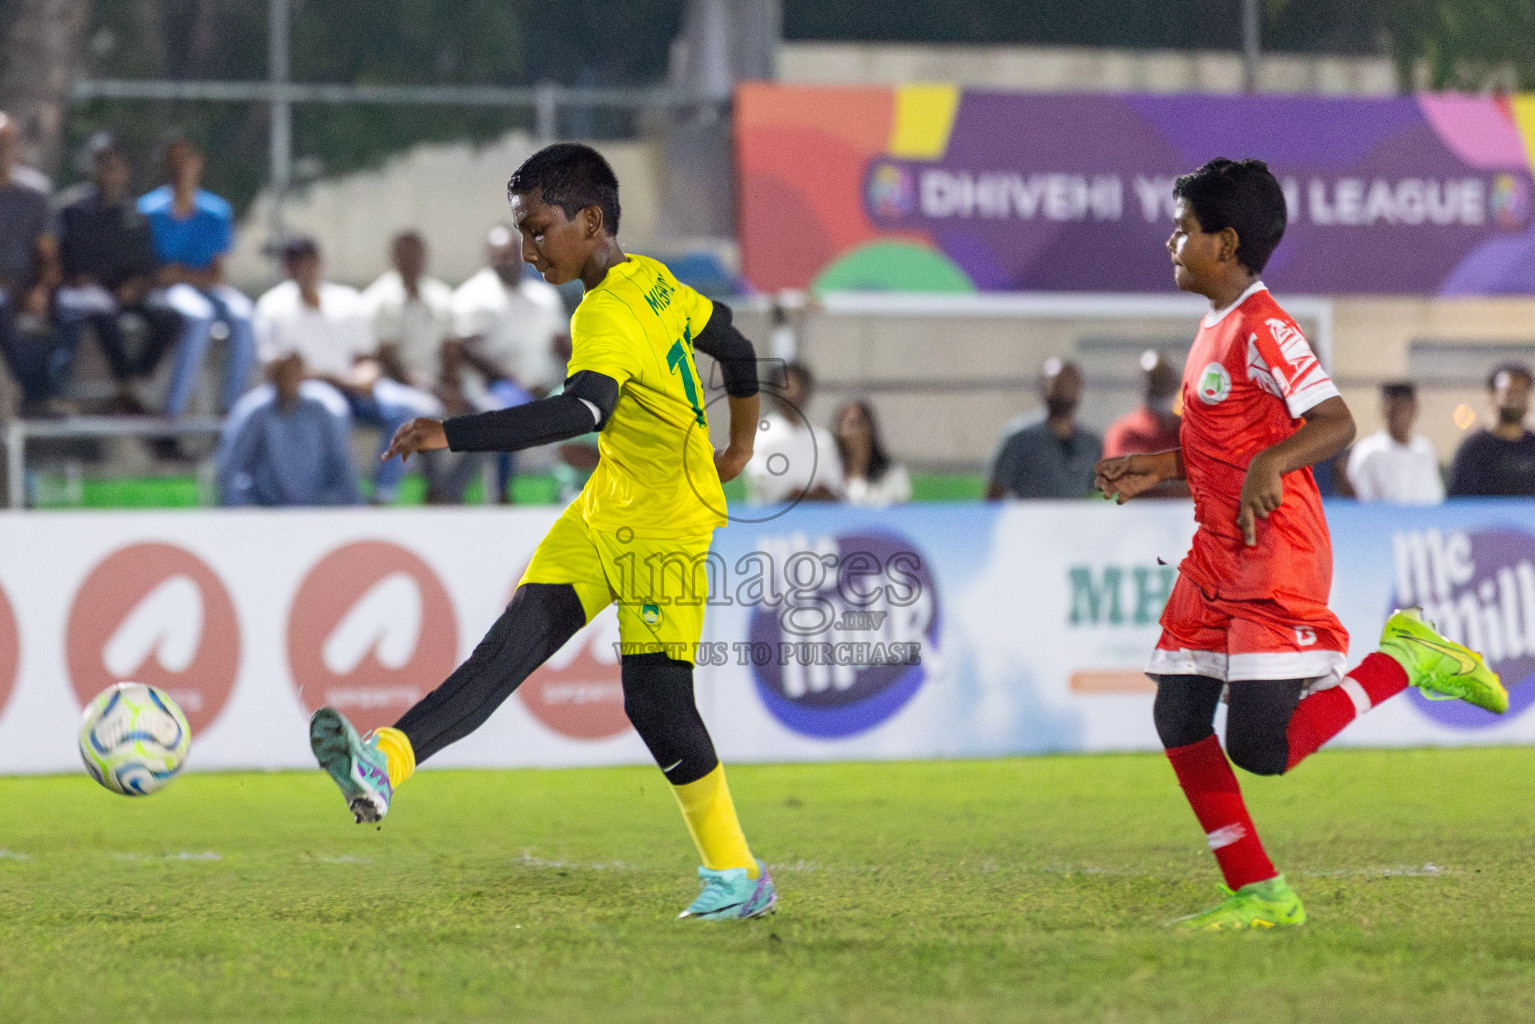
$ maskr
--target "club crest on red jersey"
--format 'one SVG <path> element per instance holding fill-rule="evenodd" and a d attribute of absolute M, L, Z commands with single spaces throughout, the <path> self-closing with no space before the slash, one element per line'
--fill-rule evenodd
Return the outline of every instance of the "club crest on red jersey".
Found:
<path fill-rule="evenodd" d="M 1197 390 L 1199 397 L 1205 404 L 1214 405 L 1222 402 L 1231 394 L 1231 378 L 1229 372 L 1223 364 L 1217 361 L 1209 363 L 1200 374 Z"/>

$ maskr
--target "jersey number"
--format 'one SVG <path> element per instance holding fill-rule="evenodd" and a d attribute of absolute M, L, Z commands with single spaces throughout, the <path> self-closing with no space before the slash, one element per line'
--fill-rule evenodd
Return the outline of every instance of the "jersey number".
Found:
<path fill-rule="evenodd" d="M 687 350 L 682 339 L 678 339 L 668 351 L 668 365 L 671 370 L 680 373 L 687 398 L 694 412 L 699 426 L 706 426 L 705 414 L 699 403 L 697 390 L 687 362 Z"/>

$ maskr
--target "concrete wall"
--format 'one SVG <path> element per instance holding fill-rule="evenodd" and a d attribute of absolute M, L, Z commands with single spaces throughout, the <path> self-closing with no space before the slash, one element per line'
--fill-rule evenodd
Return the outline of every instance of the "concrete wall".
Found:
<path fill-rule="evenodd" d="M 410 227 L 423 233 L 430 248 L 431 273 L 456 285 L 482 267 L 486 231 L 507 217 L 506 182 L 515 167 L 539 146 L 528 134 L 518 131 L 480 148 L 466 144 L 419 146 L 375 169 L 317 181 L 290 198 L 285 218 L 290 232 L 313 235 L 320 241 L 332 278 L 363 287 L 387 268 L 387 249 L 393 235 Z M 637 249 L 648 248 L 655 237 L 662 178 L 659 156 L 654 146 L 640 140 L 598 143 L 622 183 L 622 238 Z M 261 194 L 240 226 L 229 273 L 236 284 L 255 295 L 278 279 L 275 264 L 262 250 L 269 238 L 270 196 Z"/>
<path fill-rule="evenodd" d="M 1130 92 L 1239 93 L 1245 88 L 1241 54 L 1221 51 L 1171 51 L 1050 47 L 823 42 L 783 43 L 778 54 L 778 80 L 790 83 L 843 84 L 894 84 L 914 82 L 951 82 L 970 87 L 1039 92 Z M 1395 66 L 1388 57 L 1268 54 L 1259 62 L 1258 91 L 1270 93 L 1312 93 L 1346 95 L 1391 95 L 1400 91 Z"/>
<path fill-rule="evenodd" d="M 1015 319 L 981 316 L 887 316 L 832 314 L 822 311 L 806 315 L 800 335 L 800 354 L 817 372 L 821 387 L 810 412 L 820 422 L 829 422 L 837 405 L 852 397 L 868 397 L 876 408 L 893 452 L 911 463 L 936 468 L 974 470 L 984 466 L 1005 424 L 1019 413 L 1039 411 L 1037 373 L 1049 356 L 1073 357 L 1082 364 L 1089 383 L 1080 418 L 1097 431 L 1138 404 L 1137 358 L 1148 347 L 1183 356 L 1197 325 L 1190 317 Z M 1489 411 L 1482 382 L 1493 364 L 1508 357 L 1535 363 L 1535 299 L 1434 300 L 1343 297 L 1333 303 L 1333 372 L 1364 434 L 1382 427 L 1377 386 L 1392 379 L 1414 379 L 1420 387 L 1420 427 L 1447 464 L 1465 434 L 1488 421 Z M 742 327 L 764 349 L 769 330 L 765 312 L 742 314 Z M 1315 337 L 1317 324 L 1302 316 L 1302 328 Z"/>

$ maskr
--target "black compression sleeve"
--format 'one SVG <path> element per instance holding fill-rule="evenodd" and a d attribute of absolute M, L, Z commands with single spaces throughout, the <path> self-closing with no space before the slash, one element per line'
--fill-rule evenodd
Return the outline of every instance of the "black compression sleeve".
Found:
<path fill-rule="evenodd" d="M 593 371 L 580 371 L 565 380 L 562 393 L 591 402 L 599 411 L 599 417 L 595 429 L 602 429 L 615 407 L 618 399 L 619 385 L 615 378 Z"/>
<path fill-rule="evenodd" d="M 727 393 L 734 397 L 751 397 L 759 393 L 755 350 L 751 342 L 734 327 L 732 310 L 725 304 L 717 301 L 713 303 L 713 312 L 707 324 L 694 340 L 694 348 L 710 356 L 719 362 Z"/>
<path fill-rule="evenodd" d="M 443 423 L 450 450 L 458 452 L 512 452 L 569 439 L 600 429 L 612 412 L 618 396 L 618 384 L 613 378 L 591 371 L 581 371 L 567 379 L 564 391 L 558 395 L 502 410 L 451 418 Z M 588 402 L 597 407 L 599 415 L 595 420 Z"/>

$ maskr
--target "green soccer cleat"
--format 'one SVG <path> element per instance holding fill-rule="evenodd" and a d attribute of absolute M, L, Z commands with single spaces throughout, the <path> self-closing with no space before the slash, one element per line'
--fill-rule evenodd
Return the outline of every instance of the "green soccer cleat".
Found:
<path fill-rule="evenodd" d="M 387 773 L 387 759 L 372 739 L 364 740 L 341 713 L 329 707 L 323 707 L 313 715 L 310 725 L 311 747 L 321 767 L 327 771 L 342 791 L 358 824 L 378 822 L 387 814 L 393 790 Z"/>
<path fill-rule="evenodd" d="M 692 904 L 679 914 L 679 918 L 693 918 L 705 920 L 745 919 L 764 915 L 775 908 L 777 900 L 775 887 L 765 865 L 758 860 L 759 878 L 749 880 L 746 868 L 734 868 L 716 872 L 701 866 L 698 870 L 703 889 Z"/>
<path fill-rule="evenodd" d="M 1380 642 L 1380 650 L 1398 662 L 1407 672 L 1410 682 L 1430 700 L 1459 699 L 1497 714 L 1508 711 L 1508 695 L 1497 674 L 1487 667 L 1479 654 L 1442 636 L 1424 619 L 1419 608 L 1396 611 L 1387 621 Z"/>
<path fill-rule="evenodd" d="M 1299 898 L 1281 875 L 1265 881 L 1248 884 L 1233 892 L 1229 891 L 1225 899 L 1214 907 L 1202 913 L 1179 919 L 1171 923 L 1175 929 L 1190 931 L 1230 931 L 1263 929 L 1302 925 L 1306 920 L 1306 913 Z"/>

